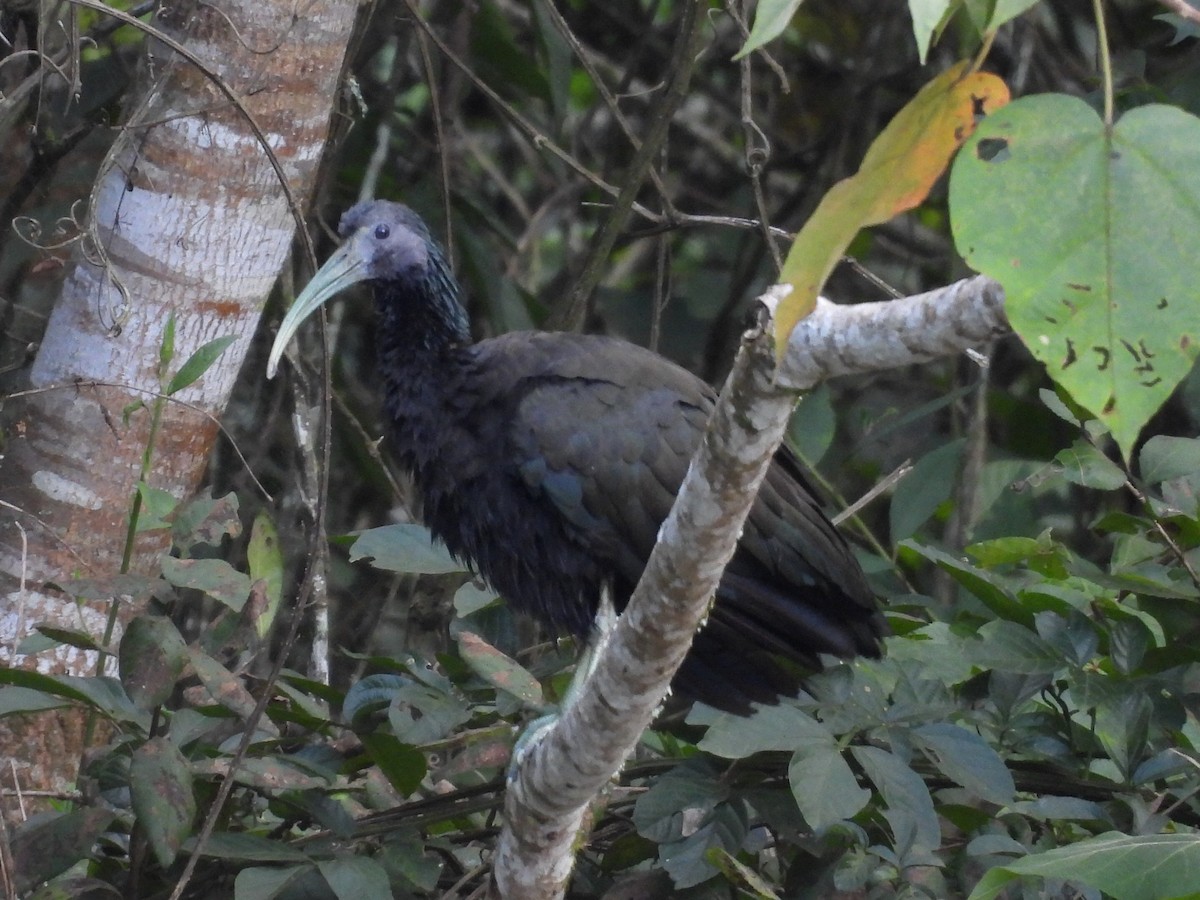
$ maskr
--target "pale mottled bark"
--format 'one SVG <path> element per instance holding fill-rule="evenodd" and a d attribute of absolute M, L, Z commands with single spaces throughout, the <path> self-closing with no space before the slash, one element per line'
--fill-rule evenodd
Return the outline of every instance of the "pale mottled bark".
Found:
<path fill-rule="evenodd" d="M 191 406 L 166 402 L 154 447 L 150 483 L 181 499 L 195 491 L 216 434 L 213 416 L 223 411 L 265 300 L 289 253 L 295 225 L 280 180 L 244 113 L 191 63 L 156 41 L 150 43 L 129 117 L 93 189 L 89 210 L 95 238 L 78 245 L 29 379 L 36 393 L 8 406 L 10 442 L 0 470 L 0 592 L 0 663 L 57 673 L 88 674 L 95 670 L 96 656 L 67 647 L 32 658 L 15 653 L 22 639 L 41 621 L 102 635 L 108 602 L 80 606 L 43 586 L 48 579 L 115 574 L 122 564 L 128 518 L 150 432 L 149 408 L 122 414 L 140 400 L 149 407 L 165 381 L 158 362 L 167 322 L 175 317 L 173 373 L 199 346 L 231 334 L 236 340 L 201 380 L 176 396 Z M 290 1 L 239 2 L 216 6 L 195 2 L 173 3 L 154 24 L 193 53 L 238 96 L 273 150 L 295 197 L 304 199 L 312 189 L 355 11 L 353 4 L 316 0 L 298 17 Z M 28 719 L 14 733 L 0 730 L 0 743 L 11 749 L 22 788 L 59 789 L 71 783 L 81 747 L 79 718 L 68 715 Z M 130 569 L 153 572 L 166 537 L 160 532 L 138 540 Z M 11 790 L 13 771 L 8 766 L 0 783 Z M 74 386 L 79 379 L 120 386 Z M 122 619 L 136 611 L 125 602 Z"/>

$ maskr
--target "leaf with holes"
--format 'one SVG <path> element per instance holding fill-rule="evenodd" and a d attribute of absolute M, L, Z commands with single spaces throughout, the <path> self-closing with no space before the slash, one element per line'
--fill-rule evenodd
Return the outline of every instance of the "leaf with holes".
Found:
<path fill-rule="evenodd" d="M 950 183 L 950 203 L 956 246 L 971 266 L 1004 285 L 1007 315 L 1015 331 L 1061 387 L 1106 424 L 1127 459 L 1140 430 L 1191 368 L 1200 350 L 1200 317 L 1196 313 L 1195 287 L 1200 281 L 1200 254 L 1195 253 L 1195 235 L 1200 232 L 1200 184 L 1193 176 L 1200 168 L 1200 120 L 1174 107 L 1151 105 L 1129 111 L 1109 131 L 1094 110 L 1081 100 L 1060 95 L 1024 97 L 982 123 L 954 166 Z"/>

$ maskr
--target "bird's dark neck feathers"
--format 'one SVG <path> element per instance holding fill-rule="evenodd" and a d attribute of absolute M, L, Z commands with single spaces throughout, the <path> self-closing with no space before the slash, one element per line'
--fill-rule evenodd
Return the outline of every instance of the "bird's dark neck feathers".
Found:
<path fill-rule="evenodd" d="M 472 353 L 472 341 L 466 312 L 459 300 L 459 288 L 440 249 L 430 240 L 427 266 L 420 272 L 374 282 L 378 329 L 377 339 L 380 369 L 384 374 L 384 405 L 393 426 L 391 437 L 399 460 L 415 477 L 422 492 L 436 491 L 448 475 L 444 456 L 455 438 L 453 407 L 466 379 Z"/>
<path fill-rule="evenodd" d="M 427 264 L 423 272 L 414 272 L 392 279 L 375 281 L 375 299 L 380 329 L 379 338 L 381 361 L 398 369 L 409 369 L 415 364 L 426 365 L 429 357 L 435 357 L 453 348 L 469 344 L 471 340 L 467 314 L 459 299 L 459 287 L 440 248 L 431 241 L 428 246 Z"/>

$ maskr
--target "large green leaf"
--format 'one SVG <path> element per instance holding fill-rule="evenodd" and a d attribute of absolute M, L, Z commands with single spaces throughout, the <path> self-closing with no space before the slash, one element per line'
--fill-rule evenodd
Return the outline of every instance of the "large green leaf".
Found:
<path fill-rule="evenodd" d="M 299 876 L 311 870 L 311 866 L 302 864 L 284 867 L 248 867 L 238 872 L 234 884 L 234 900 L 273 900 L 281 895 Z"/>
<path fill-rule="evenodd" d="M 674 842 L 683 838 L 696 823 L 705 819 L 717 806 L 729 797 L 729 787 L 720 779 L 712 766 L 699 758 L 682 764 L 664 774 L 635 803 L 632 820 L 639 834 L 658 843 Z"/>
<path fill-rule="evenodd" d="M 996 751 L 977 734 L 951 723 L 935 723 L 914 728 L 910 735 L 932 758 L 941 772 L 983 800 L 1002 805 L 1011 801 L 1015 792 L 1013 777 Z"/>
<path fill-rule="evenodd" d="M 1132 110 L 1109 131 L 1095 111 L 1081 100 L 1060 95 L 1025 97 L 987 117 L 965 147 L 953 169 L 950 185 L 951 212 L 957 248 L 972 266 L 1004 285 L 1008 319 L 1034 355 L 1045 364 L 1052 378 L 1109 427 L 1127 458 L 1141 428 L 1187 374 L 1200 350 L 1200 324 L 1194 287 L 1200 282 L 1200 256 L 1194 249 L 1200 225 L 1200 120 L 1172 107 L 1153 105 Z"/>
<path fill-rule="evenodd" d="M 824 738 L 799 743 L 790 762 L 788 775 L 793 795 L 808 825 L 816 832 L 857 814 L 870 799 L 872 793 L 860 786 L 832 736 L 828 735 Z"/>
<path fill-rule="evenodd" d="M 1101 890 L 1115 900 L 1168 900 L 1195 896 L 1200 882 L 1200 836 L 1192 834 L 1174 834 L 1134 836 L 1111 832 L 1067 846 L 1028 856 L 989 870 L 970 895 L 969 900 L 992 900 L 1002 892 L 1007 883 L 1020 876 L 1037 876 L 1078 881 Z"/>
<path fill-rule="evenodd" d="M 250 581 L 247 575 L 235 569 L 223 559 L 180 559 L 166 554 L 161 561 L 163 575 L 166 580 L 177 587 L 196 589 L 221 602 L 237 613 L 241 611 L 250 593 Z"/>
<path fill-rule="evenodd" d="M 414 524 L 398 524 L 369 529 L 359 534 L 350 551 L 351 562 L 369 557 L 374 567 L 391 571 L 420 574 L 443 574 L 468 571 L 463 564 L 453 559 L 442 543 L 436 543 L 426 527 Z"/>
<path fill-rule="evenodd" d="M 15 829 L 12 839 L 11 856 L 16 868 L 13 878 L 18 891 L 24 891 L 66 870 L 90 853 L 93 845 L 113 820 L 115 814 L 109 810 L 87 807 L 63 814 L 49 814 L 25 821 Z"/>
<path fill-rule="evenodd" d="M 169 738 L 151 738 L 134 752 L 130 764 L 130 786 L 132 805 L 155 856 L 165 869 L 171 865 L 190 829 L 197 810 L 190 771 L 186 760 Z"/>
<path fill-rule="evenodd" d="M 57 708 L 67 705 L 67 699 L 30 688 L 10 685 L 0 688 L 0 717 L 18 713 L 34 712 Z"/>
<path fill-rule="evenodd" d="M 719 711 L 701 704 L 696 705 L 687 718 L 688 724 L 709 726 L 698 746 L 700 750 L 729 759 L 742 759 L 761 751 L 793 751 L 801 742 L 834 744 L 835 740 L 830 730 L 798 707 L 783 703 L 777 707 L 758 706 L 752 715 L 745 717 Z"/>
<path fill-rule="evenodd" d="M 540 711 L 545 703 L 540 683 L 535 677 L 517 662 L 472 632 L 463 629 L 456 638 L 462 658 L 475 673 L 494 687 L 516 697 L 527 707 Z"/>
<path fill-rule="evenodd" d="M 344 858 L 322 861 L 317 864 L 324 879 L 339 900 L 391 900 L 392 896 L 386 871 L 376 862 L 363 856 L 354 856 Z"/>
<path fill-rule="evenodd" d="M 898 844 L 911 834 L 913 843 L 927 851 L 937 849 L 940 844 L 940 828 L 929 789 L 919 775 L 900 757 L 881 748 L 869 746 L 857 746 L 852 749 L 855 758 L 878 789 L 887 806 L 887 817 Z"/>
<path fill-rule="evenodd" d="M 172 622 L 165 617 L 146 615 L 133 620 L 123 634 L 118 655 L 121 682 L 130 698 L 139 708 L 148 712 L 153 710 L 169 698 L 188 660 L 185 642 Z"/>
<path fill-rule="evenodd" d="M 216 832 L 210 836 L 201 849 L 201 855 L 225 861 L 302 863 L 309 861 L 309 857 L 302 851 L 283 842 L 252 834 L 235 832 Z M 195 839 L 190 839 L 184 842 L 184 848 L 189 852 L 195 852 Z"/>
<path fill-rule="evenodd" d="M 11 684 L 84 703 L 113 720 L 132 724 L 144 729 L 149 726 L 149 716 L 134 705 L 117 679 L 105 676 L 89 677 L 61 675 L 47 675 L 27 670 L 0 667 L 0 684 Z"/>

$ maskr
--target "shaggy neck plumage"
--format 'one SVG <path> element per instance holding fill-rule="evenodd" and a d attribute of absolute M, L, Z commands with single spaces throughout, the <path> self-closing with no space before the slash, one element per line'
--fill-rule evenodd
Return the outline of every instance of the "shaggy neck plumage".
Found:
<path fill-rule="evenodd" d="M 471 340 L 468 317 L 459 300 L 459 288 L 439 247 L 430 241 L 427 263 L 423 271 L 414 271 L 393 279 L 375 281 L 374 286 L 377 316 L 379 364 L 385 378 L 384 403 L 393 425 L 392 436 L 400 460 L 422 482 L 426 482 L 441 452 L 441 444 L 448 432 L 444 419 L 445 403 L 454 395 Z"/>
<path fill-rule="evenodd" d="M 381 361 L 395 366 L 397 370 L 412 369 L 414 353 L 419 357 L 436 356 L 449 349 L 471 342 L 468 317 L 459 299 L 458 285 L 440 248 L 431 241 L 428 246 L 427 264 L 423 271 L 414 271 L 399 278 L 375 281 L 375 299 L 380 330 L 379 337 Z M 420 359 L 421 364 L 428 364 L 428 360 Z"/>

